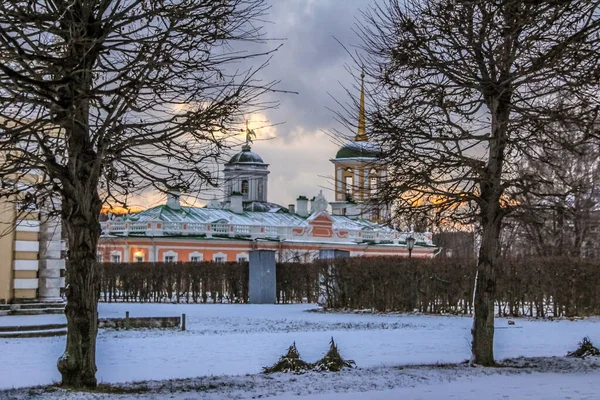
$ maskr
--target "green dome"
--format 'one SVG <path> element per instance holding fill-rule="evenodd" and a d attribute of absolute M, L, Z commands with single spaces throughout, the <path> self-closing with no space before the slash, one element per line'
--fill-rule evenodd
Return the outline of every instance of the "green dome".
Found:
<path fill-rule="evenodd" d="M 338 151 L 335 158 L 337 159 L 352 158 L 376 158 L 378 155 L 378 148 L 373 143 L 365 141 L 361 141 L 357 142 L 351 142 L 341 147 Z"/>
<path fill-rule="evenodd" d="M 264 164 L 263 159 L 257 154 L 253 152 L 248 149 L 244 148 L 243 150 L 232 157 L 228 163 L 228 164 L 245 163 L 253 163 Z"/>

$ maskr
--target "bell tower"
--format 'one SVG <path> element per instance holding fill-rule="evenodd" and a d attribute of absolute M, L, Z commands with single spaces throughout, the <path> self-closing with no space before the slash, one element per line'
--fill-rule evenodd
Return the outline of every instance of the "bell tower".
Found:
<path fill-rule="evenodd" d="M 378 160 L 378 146 L 370 141 L 366 132 L 366 117 L 364 79 L 364 68 L 361 77 L 361 85 L 357 129 L 354 139 L 341 147 L 334 158 L 330 160 L 334 165 L 335 189 L 335 199 L 331 202 L 332 214 L 365 219 L 373 222 L 380 223 L 387 221 L 390 216 L 390 206 L 377 200 L 377 188 L 385 178 L 386 174 L 385 168 Z"/>
<path fill-rule="evenodd" d="M 224 167 L 225 193 L 226 201 L 230 200 L 231 194 L 242 194 L 242 202 L 267 202 L 268 186 L 269 164 L 266 164 L 259 155 L 251 151 L 252 137 L 256 136 L 253 130 L 248 129 L 248 124 L 246 121 L 246 142 L 242 147 L 242 151 L 234 155 Z"/>

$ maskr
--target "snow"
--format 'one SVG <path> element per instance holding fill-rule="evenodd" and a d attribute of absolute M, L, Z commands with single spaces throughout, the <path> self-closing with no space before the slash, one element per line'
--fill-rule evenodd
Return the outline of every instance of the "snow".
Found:
<path fill-rule="evenodd" d="M 361 370 L 411 364 L 458 363 L 469 358 L 471 317 L 450 316 L 345 314 L 308 312 L 314 305 L 225 305 L 100 303 L 99 308 L 100 317 L 123 317 L 127 310 L 132 317 L 177 316 L 186 313 L 188 331 L 172 330 L 100 330 L 97 344 L 98 381 L 109 383 L 215 376 L 240 376 L 259 373 L 264 366 L 273 364 L 292 342 L 296 342 L 301 355 L 306 361 L 314 362 L 328 350 L 329 340 L 333 336 L 343 356 L 355 360 Z M 600 343 L 600 318 L 591 318 L 577 321 L 552 321 L 517 319 L 515 325 L 508 325 L 506 319 L 496 319 L 495 358 L 563 356 L 587 335 L 595 343 Z M 61 379 L 55 365 L 65 346 L 65 337 L 0 340 L 0 389 L 5 389 L 52 383 Z M 64 322 L 64 315 L 14 316 L 0 317 L 0 325 L 17 325 Z M 501 388 L 500 376 L 497 381 L 489 382 Z M 554 386 L 550 393 L 560 393 Z M 385 383 L 376 390 L 387 389 Z M 560 384 L 550 378 L 549 384 Z"/>
<path fill-rule="evenodd" d="M 363 400 L 367 398 L 371 400 L 406 399 L 417 400 L 438 400 L 443 399 L 452 400 L 479 400 L 483 398 L 487 400 L 524 399 L 547 400 L 596 400 L 600 392 L 600 373 L 581 375 L 535 374 L 520 376 L 509 376 L 503 375 L 479 377 L 432 385 L 411 387 L 402 387 L 389 390 L 349 393 L 345 393 L 343 397 L 346 400 Z M 305 396 L 296 396 L 292 394 L 270 397 L 268 399 L 289 400 L 336 400 L 340 398 L 338 393 L 328 393 Z"/>
<path fill-rule="evenodd" d="M 46 400 L 62 399 L 77 400 L 118 398 L 123 400 L 168 398 L 178 400 L 201 399 L 254 399 L 258 398 L 310 400 L 317 399 L 325 400 L 342 398 L 347 399 L 382 399 L 397 398 L 431 400 L 436 399 L 461 399 L 465 400 L 486 399 L 564 399 L 583 400 L 596 399 L 600 389 L 600 360 L 577 360 L 562 358 L 519 359 L 509 362 L 502 368 L 473 368 L 466 365 L 418 366 L 408 368 L 390 367 L 362 368 L 334 373 L 322 373 L 310 372 L 302 375 L 282 374 L 265 375 L 259 374 L 240 376 L 208 376 L 181 380 L 153 381 L 126 384 L 119 387 L 121 394 L 73 392 L 53 387 L 14 390 L 3 393 L 13 400 L 42 398 Z"/>

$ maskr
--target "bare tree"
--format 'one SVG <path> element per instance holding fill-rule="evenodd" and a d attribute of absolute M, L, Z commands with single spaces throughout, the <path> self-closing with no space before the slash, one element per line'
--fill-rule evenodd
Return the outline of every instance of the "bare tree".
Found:
<path fill-rule="evenodd" d="M 481 232 L 474 303 L 472 362 L 483 365 L 493 365 L 494 303 L 499 236 L 503 218 L 517 206 L 515 197 L 536 182 L 536 176 L 517 174 L 519 164 L 525 156 L 535 156 L 535 149 L 544 148 L 557 138 L 552 131 L 553 123 L 576 124 L 584 136 L 590 136 L 597 111 L 600 44 L 599 38 L 598 1 L 582 0 L 567 1 L 479 0 L 386 0 L 364 12 L 364 21 L 358 28 L 364 54 L 359 62 L 366 66 L 369 79 L 370 134 L 382 147 L 382 158 L 389 167 L 387 182 L 381 188 L 381 197 L 396 204 L 396 213 L 425 212 L 439 220 L 478 224 Z M 558 96 L 574 100 L 556 105 Z"/>
<path fill-rule="evenodd" d="M 238 131 L 241 114 L 273 106 L 258 97 L 272 89 L 275 82 L 261 82 L 256 74 L 268 60 L 264 59 L 254 67 L 248 60 L 267 55 L 271 52 L 246 51 L 252 43 L 265 42 L 261 26 L 268 7 L 263 0 L 5 0 L 0 5 L 0 155 L 1 196 L 39 202 L 50 197 L 60 198 L 60 211 L 68 241 L 66 312 L 68 327 L 66 350 L 57 363 L 63 385 L 92 387 L 97 385 L 95 357 L 97 326 L 98 275 L 94 266 L 100 230 L 99 218 L 102 205 L 122 202 L 134 193 L 153 188 L 163 191 L 185 191 L 190 193 L 216 181 L 209 165 L 227 149 L 229 132 Z M 37 180 L 19 179 L 27 175 L 40 176 Z"/>
<path fill-rule="evenodd" d="M 547 146 L 538 150 L 539 157 L 524 164 L 520 173 L 538 177 L 537 184 L 518 197 L 519 208 L 508 219 L 502 233 L 504 250 L 510 254 L 533 254 L 539 256 L 562 256 L 581 257 L 599 246 L 590 239 L 591 230 L 600 224 L 597 208 L 600 203 L 600 144 L 593 138 L 582 141 L 577 134 L 573 135 L 569 129 L 556 128 L 565 143 L 553 147 Z"/>

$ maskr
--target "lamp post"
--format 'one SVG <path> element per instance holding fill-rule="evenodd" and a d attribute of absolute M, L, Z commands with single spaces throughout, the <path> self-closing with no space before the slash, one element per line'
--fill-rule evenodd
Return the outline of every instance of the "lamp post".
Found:
<path fill-rule="evenodd" d="M 406 239 L 406 243 L 408 248 L 409 254 L 409 259 L 410 259 L 412 255 L 412 251 L 414 247 L 416 239 L 413 236 L 411 232 L 411 235 Z"/>

